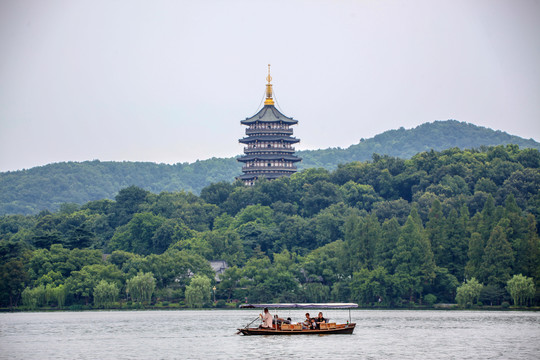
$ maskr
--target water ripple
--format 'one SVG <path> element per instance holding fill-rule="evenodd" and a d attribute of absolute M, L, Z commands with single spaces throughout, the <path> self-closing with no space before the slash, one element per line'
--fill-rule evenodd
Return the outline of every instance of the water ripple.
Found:
<path fill-rule="evenodd" d="M 0 314 L 0 359 L 230 359 L 277 358 L 320 359 L 324 357 L 366 359 L 500 359 L 516 358 L 536 359 L 540 353 L 540 314 L 531 312 L 420 311 L 352 311 L 353 318 L 358 324 L 354 335 L 298 336 L 236 336 L 236 328 L 244 326 L 257 316 L 256 310 L 231 310 L 197 311 L 184 310 L 180 311 L 75 312 Z M 332 310 L 324 314 L 339 322 L 348 320 L 348 311 Z M 291 310 L 280 310 L 280 315 L 300 321 L 303 317 L 303 311 Z"/>

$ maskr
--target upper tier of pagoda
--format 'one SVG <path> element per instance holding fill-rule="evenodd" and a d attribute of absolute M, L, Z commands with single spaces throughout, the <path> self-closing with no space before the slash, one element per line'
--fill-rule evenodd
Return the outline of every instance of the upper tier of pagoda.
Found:
<path fill-rule="evenodd" d="M 302 160 L 293 154 L 295 150 L 292 144 L 299 143 L 299 139 L 292 137 L 293 131 L 290 125 L 296 125 L 298 121 L 285 115 L 274 107 L 273 91 L 271 82 L 270 69 L 270 64 L 266 87 L 266 97 L 263 108 L 259 110 L 256 114 L 241 121 L 242 125 L 248 126 L 245 137 L 238 141 L 247 145 L 244 149 L 245 155 L 236 160 L 245 164 L 242 168 L 244 174 L 236 178 L 251 186 L 260 178 L 274 179 L 285 176 L 289 176 L 297 170 L 295 163 Z"/>
<path fill-rule="evenodd" d="M 272 105 L 264 105 L 264 107 L 258 112 L 256 114 L 241 121 L 241 124 L 246 125 L 250 125 L 258 122 L 263 123 L 272 123 L 279 122 L 290 125 L 298 124 L 298 121 L 281 113 L 281 112 Z"/>

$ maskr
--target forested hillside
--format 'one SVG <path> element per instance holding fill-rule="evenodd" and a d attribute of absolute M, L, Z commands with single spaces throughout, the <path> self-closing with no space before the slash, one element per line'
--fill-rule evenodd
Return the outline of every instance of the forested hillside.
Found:
<path fill-rule="evenodd" d="M 178 304 L 195 307 L 211 303 L 212 286 L 216 286 L 216 299 L 222 302 L 235 300 L 255 302 L 305 302 L 354 301 L 366 306 L 400 307 L 423 303 L 447 303 L 457 301 L 464 306 L 480 302 L 487 305 L 508 302 L 518 305 L 539 304 L 540 246 L 537 223 L 540 213 L 540 151 L 509 145 L 480 150 L 451 150 L 422 152 L 407 160 L 386 156 L 375 156 L 371 162 L 349 162 L 332 171 L 321 168 L 307 169 L 288 178 L 259 182 L 252 188 L 229 182 L 218 182 L 203 188 L 199 196 L 185 192 L 163 192 L 155 194 L 135 186 L 124 188 L 111 200 L 90 201 L 81 206 L 66 203 L 56 212 L 43 212 L 37 215 L 8 215 L 0 218 L 0 300 L 2 306 L 24 304 L 28 309 L 43 306 L 64 307 L 125 307 L 135 303 Z M 208 260 L 226 260 L 229 266 L 217 284 Z"/>
<path fill-rule="evenodd" d="M 98 161 L 58 163 L 21 171 L 0 173 L 0 214 L 34 214 L 45 209 L 56 211 L 62 203 L 70 203 L 83 204 L 88 201 L 107 198 L 112 199 L 119 190 L 133 184 L 156 194 L 162 191 L 184 191 L 199 194 L 202 188 L 214 182 L 224 181 L 233 182 L 235 176 L 241 174 L 241 165 L 233 158 L 223 159 L 214 158 L 207 160 L 173 165 L 149 163 L 125 162 L 102 162 Z M 501 132 L 451 120 L 427 123 L 410 130 L 401 129 L 388 131 L 345 149 L 329 149 L 297 152 L 304 159 L 299 165 L 299 170 L 316 167 L 333 170 L 340 164 L 356 161 L 369 161 L 374 153 L 407 159 L 420 152 L 433 149 L 438 151 L 455 147 L 463 149 L 494 145 L 516 144 L 523 148 L 533 148 L 540 149 L 540 144 L 532 140 L 527 140 Z"/>
<path fill-rule="evenodd" d="M 418 153 L 431 150 L 439 151 L 452 148 L 469 149 L 478 148 L 482 146 L 490 146 L 516 144 L 521 148 L 531 148 L 540 149 L 540 144 L 531 139 L 527 140 L 501 132 L 454 120 L 449 120 L 423 124 L 413 129 L 407 130 L 403 128 L 387 131 L 370 139 L 361 139 L 359 144 L 353 145 L 346 149 L 333 149 L 309 151 L 304 151 L 300 153 L 304 160 L 303 163 L 308 167 L 323 167 L 330 170 L 335 169 L 338 164 L 354 161 L 363 161 L 370 160 L 373 153 L 408 159 Z"/>

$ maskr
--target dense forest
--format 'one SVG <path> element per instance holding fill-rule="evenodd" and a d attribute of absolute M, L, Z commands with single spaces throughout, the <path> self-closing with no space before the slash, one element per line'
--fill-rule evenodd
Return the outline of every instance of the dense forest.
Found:
<path fill-rule="evenodd" d="M 199 196 L 189 192 L 163 192 L 156 194 L 133 185 L 120 190 L 113 200 L 101 199 L 80 205 L 65 203 L 55 212 L 43 211 L 36 215 L 7 215 L 0 217 L 0 306 L 79 308 L 160 305 L 199 306 L 234 302 L 304 302 L 353 301 L 365 306 L 397 307 L 459 302 L 462 306 L 511 304 L 522 305 L 540 304 L 540 244 L 537 223 L 540 213 L 540 152 L 535 149 L 520 149 L 515 144 L 475 150 L 454 149 L 422 152 L 409 159 L 378 155 L 367 161 L 342 164 L 332 171 L 322 168 L 305 169 L 289 178 L 258 182 L 254 187 L 246 187 L 237 182 L 215 182 L 203 188 Z M 225 260 L 229 266 L 217 282 L 209 260 Z"/>
<path fill-rule="evenodd" d="M 20 171 L 0 173 L 0 215 L 9 214 L 36 214 L 43 210 L 57 211 L 62 203 L 75 203 L 81 205 L 89 201 L 104 199 L 113 199 L 120 189 L 135 185 L 153 193 L 183 191 L 199 194 L 202 189 L 212 183 L 223 181 L 232 182 L 241 172 L 241 165 L 233 158 L 223 159 L 213 158 L 207 160 L 173 165 L 149 163 L 125 162 L 105 162 L 97 161 L 58 163 Z M 296 152 L 304 159 L 299 165 L 299 170 L 317 167 L 335 170 L 339 164 L 370 160 L 373 153 L 408 159 L 420 152 L 432 150 L 440 151 L 456 147 L 462 149 L 511 144 L 516 144 L 523 148 L 531 148 L 540 149 L 540 144 L 531 139 L 527 140 L 502 132 L 452 120 L 424 124 L 408 131 L 402 128 L 385 132 L 370 139 L 361 139 L 359 144 L 353 145 L 346 149 L 337 148 Z"/>

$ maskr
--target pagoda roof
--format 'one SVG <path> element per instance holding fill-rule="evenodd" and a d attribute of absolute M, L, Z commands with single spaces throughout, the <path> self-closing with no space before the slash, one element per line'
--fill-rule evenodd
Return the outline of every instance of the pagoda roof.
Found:
<path fill-rule="evenodd" d="M 263 155 L 250 155 L 237 158 L 238 161 L 241 162 L 256 160 L 281 160 L 281 159 L 289 161 L 296 162 L 301 161 L 302 159 L 298 157 L 293 155 L 273 154 L 265 154 Z"/>
<path fill-rule="evenodd" d="M 252 124 L 258 122 L 268 122 L 266 123 L 282 122 L 288 124 L 297 124 L 299 120 L 296 120 L 283 114 L 272 105 L 264 105 L 264 107 L 253 116 L 241 121 L 241 124 L 247 125 Z"/>
<path fill-rule="evenodd" d="M 248 143 L 258 141 L 281 141 L 291 143 L 296 143 L 300 141 L 299 139 L 285 135 L 259 135 L 257 136 L 251 136 L 240 139 L 239 140 L 240 143 Z"/>

